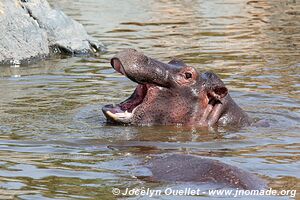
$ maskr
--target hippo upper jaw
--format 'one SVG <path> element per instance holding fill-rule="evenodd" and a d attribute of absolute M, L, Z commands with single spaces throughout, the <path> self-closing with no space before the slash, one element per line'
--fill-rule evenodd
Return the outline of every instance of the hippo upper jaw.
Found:
<path fill-rule="evenodd" d="M 157 66 L 164 63 L 151 63 L 156 66 L 151 68 L 146 68 L 145 72 L 141 72 L 149 63 L 148 58 L 139 53 L 134 50 L 128 49 L 132 55 L 137 54 L 134 56 L 129 57 L 121 52 L 111 59 L 111 64 L 114 69 L 121 74 L 125 76 L 134 82 L 138 84 L 134 92 L 129 98 L 122 102 L 118 104 L 114 105 L 110 104 L 103 107 L 102 110 L 109 122 L 124 124 L 134 124 L 138 119 L 140 114 L 140 110 L 145 110 L 143 109 L 147 104 L 148 102 L 164 90 L 167 90 L 170 85 L 170 81 L 167 72 L 163 68 L 159 69 Z M 128 60 L 134 60 L 134 62 L 128 62 Z M 144 76 L 140 75 L 144 73 Z M 140 59 L 140 61 L 136 60 Z"/>

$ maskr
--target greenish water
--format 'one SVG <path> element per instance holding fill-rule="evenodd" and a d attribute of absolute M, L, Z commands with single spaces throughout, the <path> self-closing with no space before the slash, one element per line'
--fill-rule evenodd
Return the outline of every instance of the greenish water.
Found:
<path fill-rule="evenodd" d="M 112 188 L 140 187 L 161 188 L 172 187 L 184 188 L 185 184 L 155 183 L 139 178 L 150 174 L 143 166 L 144 159 L 151 155 L 180 152 L 210 157 L 242 168 L 258 175 L 267 181 L 273 189 L 300 189 L 300 5 L 299 1 L 293 0 L 272 1 L 268 0 L 256 1 L 236 0 L 220 1 L 190 0 L 182 1 L 160 0 L 140 0 L 118 1 L 93 0 L 59 1 L 51 0 L 52 4 L 83 24 L 89 33 L 107 45 L 108 52 L 98 58 L 55 58 L 35 65 L 16 67 L 0 67 L 0 199 L 117 199 L 111 192 Z M 131 94 L 135 84 L 113 71 L 108 60 L 117 52 L 124 48 L 135 48 L 154 58 L 167 62 L 173 57 L 182 59 L 202 72 L 210 70 L 220 75 L 228 87 L 233 98 L 252 118 L 269 119 L 271 127 L 267 128 L 248 127 L 240 130 L 222 130 L 211 132 L 203 130 L 187 131 L 174 127 L 127 127 L 106 125 L 101 110 L 101 105 L 120 102 Z M 175 199 L 171 195 L 155 199 Z M 199 185 L 200 189 L 208 189 L 206 185 Z M 139 197 L 128 197 L 133 200 Z M 202 196 L 203 199 L 212 197 Z"/>

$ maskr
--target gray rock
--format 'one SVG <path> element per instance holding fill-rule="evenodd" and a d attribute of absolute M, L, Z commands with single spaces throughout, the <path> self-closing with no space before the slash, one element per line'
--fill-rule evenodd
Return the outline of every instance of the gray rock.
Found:
<path fill-rule="evenodd" d="M 40 28 L 38 23 L 32 18 L 28 14 L 17 1 L 7 0 L 3 0 L 0 4 L 0 63 L 9 64 L 18 64 L 27 60 L 34 58 L 43 58 L 49 54 L 49 47 L 46 30 Z"/>
<path fill-rule="evenodd" d="M 68 17 L 61 11 L 52 9 L 46 0 L 2 0 L 0 3 L 0 64 L 17 64 L 31 62 L 38 59 L 42 59 L 53 53 L 59 53 L 71 55 L 93 54 L 103 50 L 104 48 L 101 43 L 88 35 L 82 25 Z"/>

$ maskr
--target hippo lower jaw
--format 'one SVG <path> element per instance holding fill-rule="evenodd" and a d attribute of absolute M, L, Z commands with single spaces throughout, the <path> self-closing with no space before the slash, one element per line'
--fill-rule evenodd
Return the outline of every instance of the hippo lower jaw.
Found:
<path fill-rule="evenodd" d="M 133 115 L 134 114 L 127 111 L 123 112 L 123 111 L 121 112 L 113 113 L 110 111 L 106 111 L 105 116 L 106 114 L 107 118 L 111 118 L 112 120 L 113 121 L 121 123 L 130 123 L 131 119 Z"/>

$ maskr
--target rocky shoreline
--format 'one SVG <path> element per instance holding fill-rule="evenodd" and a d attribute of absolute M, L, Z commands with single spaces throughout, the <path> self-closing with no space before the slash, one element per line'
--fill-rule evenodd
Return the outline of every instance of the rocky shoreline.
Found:
<path fill-rule="evenodd" d="M 79 55 L 94 55 L 104 50 L 104 46 L 93 37 L 89 36 L 82 25 L 69 17 L 59 10 L 52 9 L 46 0 L 4 0 L 0 2 L 0 64 L 6 64 L 10 65 L 31 63 L 40 60 L 42 60 L 54 54 Z"/>

